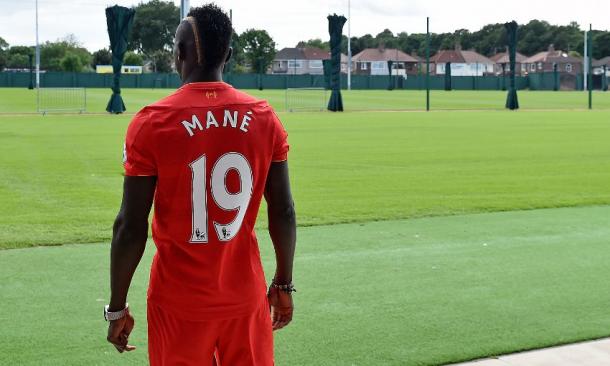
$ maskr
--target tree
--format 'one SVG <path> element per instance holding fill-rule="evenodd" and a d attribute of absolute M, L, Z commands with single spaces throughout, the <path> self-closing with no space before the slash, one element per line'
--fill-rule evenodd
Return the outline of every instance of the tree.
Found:
<path fill-rule="evenodd" d="M 302 48 L 311 47 L 318 48 L 323 50 L 330 51 L 330 46 L 329 42 L 325 42 L 318 38 L 314 39 L 311 39 L 307 41 L 302 41 L 298 43 L 296 47 L 298 48 Z"/>
<path fill-rule="evenodd" d="M 25 46 L 11 46 L 5 53 L 6 63 L 6 67 L 11 68 L 29 68 L 29 56 L 34 54 L 33 48 Z"/>
<path fill-rule="evenodd" d="M 233 29 L 233 34 L 231 44 L 232 50 L 233 50 L 231 58 L 229 61 L 230 63 L 231 72 L 236 73 L 242 73 L 247 72 L 244 65 L 245 65 L 246 61 L 242 40 L 238 33 Z"/>
<path fill-rule="evenodd" d="M 572 51 L 577 50 L 579 45 L 583 44 L 583 34 L 577 22 L 573 22 L 566 26 L 551 26 L 550 32 L 550 36 L 553 40 L 550 42 L 554 44 L 555 49 L 562 50 L 568 52 Z"/>
<path fill-rule="evenodd" d="M 593 57 L 599 59 L 604 58 L 602 57 L 610 56 L 610 30 L 605 32 L 599 32 L 593 36 Z"/>
<path fill-rule="evenodd" d="M 386 48 L 396 48 L 397 46 L 397 41 L 392 32 L 388 29 L 384 29 L 381 33 L 377 34 L 375 38 L 374 47 L 382 47 L 382 46 Z"/>
<path fill-rule="evenodd" d="M 8 49 L 9 45 L 1 36 L 0 38 L 0 51 L 4 51 Z"/>
<path fill-rule="evenodd" d="M 275 43 L 266 30 L 248 29 L 239 36 L 243 46 L 245 58 L 250 65 L 253 71 L 259 73 L 264 73 L 274 58 L 276 52 L 275 47 Z"/>
<path fill-rule="evenodd" d="M 489 57 L 500 52 L 505 52 L 508 42 L 507 35 L 504 24 L 497 23 L 495 24 L 490 24 L 486 25 L 478 31 L 471 34 L 472 43 L 468 48 L 472 47 L 478 52 Z"/>
<path fill-rule="evenodd" d="M 65 56 L 70 53 L 76 56 L 80 59 L 81 68 L 92 63 L 92 55 L 84 48 L 81 45 L 73 34 L 68 34 L 67 36 L 54 42 L 48 42 L 48 41 L 41 45 L 40 49 L 41 59 L 41 68 L 51 71 L 62 71 L 64 70 L 61 64 Z"/>
<path fill-rule="evenodd" d="M 101 49 L 93 53 L 92 58 L 91 66 L 94 68 L 98 65 L 110 65 L 111 63 L 111 52 L 107 49 Z"/>
<path fill-rule="evenodd" d="M 152 62 L 154 71 L 161 73 L 168 73 L 172 72 L 172 53 L 168 51 L 163 50 L 153 51 L 150 57 L 150 61 Z"/>
<path fill-rule="evenodd" d="M 79 56 L 68 51 L 62 59 L 61 58 L 60 64 L 62 71 L 71 72 L 81 72 L 83 69 L 83 65 Z"/>
<path fill-rule="evenodd" d="M 540 21 L 535 19 L 519 27 L 519 38 L 517 48 L 520 52 L 528 55 L 532 55 L 538 52 L 548 49 L 549 45 L 553 43 L 553 40 L 550 32 L 551 28 L 550 24 L 545 21 Z"/>
<path fill-rule="evenodd" d="M 143 59 L 140 55 L 130 51 L 125 54 L 124 61 L 125 66 L 126 65 L 133 66 L 142 66 L 143 64 Z"/>
<path fill-rule="evenodd" d="M 150 57 L 154 51 L 172 51 L 174 36 L 180 20 L 180 11 L 178 7 L 174 5 L 173 1 L 152 0 L 146 3 L 141 3 L 134 7 L 136 11 L 129 45 L 129 49 L 139 51 Z"/>
<path fill-rule="evenodd" d="M 7 42 L 1 37 L 0 38 L 0 71 L 4 70 L 4 67 L 5 69 L 7 63 L 6 50 L 9 46 Z"/>

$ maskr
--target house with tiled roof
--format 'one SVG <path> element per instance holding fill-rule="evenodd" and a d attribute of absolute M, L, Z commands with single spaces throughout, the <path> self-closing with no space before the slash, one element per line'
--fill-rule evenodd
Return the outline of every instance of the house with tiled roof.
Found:
<path fill-rule="evenodd" d="M 360 75 L 389 75 L 388 61 L 392 61 L 392 75 L 398 75 L 417 74 L 420 60 L 400 50 L 388 48 L 382 46 L 377 48 L 368 48 L 363 50 L 356 55 L 352 57 L 352 64 L 353 74 Z"/>
<path fill-rule="evenodd" d="M 510 60 L 508 52 L 502 52 L 494 55 L 488 58 L 494 62 L 494 75 L 502 75 L 504 71 L 507 75 L 510 70 Z M 516 75 L 522 75 L 526 72 L 523 62 L 527 57 L 520 53 L 516 51 Z"/>
<path fill-rule="evenodd" d="M 462 50 L 459 45 L 453 50 L 439 50 L 430 60 L 432 72 L 438 75 L 444 75 L 447 62 L 451 64 L 451 76 L 480 76 L 493 74 L 494 70 L 494 62 L 488 58 L 472 50 Z"/>
<path fill-rule="evenodd" d="M 593 71 L 594 75 L 596 75 L 603 74 L 605 66 L 606 74 L 609 78 L 610 76 L 610 55 L 599 60 L 594 60 L 592 63 Z"/>
<path fill-rule="evenodd" d="M 302 74 L 323 75 L 323 60 L 330 59 L 330 52 L 314 47 L 296 48 L 284 48 L 277 53 L 272 63 L 271 72 L 275 74 L 302 75 Z"/>
<path fill-rule="evenodd" d="M 555 50 L 553 45 L 550 45 L 547 51 L 540 52 L 524 60 L 523 63 L 528 73 L 534 73 L 553 72 L 556 64 L 557 66 L 557 71 L 562 74 L 576 75 L 583 72 L 583 62 L 582 58 L 571 56 L 568 53 L 561 50 Z"/>

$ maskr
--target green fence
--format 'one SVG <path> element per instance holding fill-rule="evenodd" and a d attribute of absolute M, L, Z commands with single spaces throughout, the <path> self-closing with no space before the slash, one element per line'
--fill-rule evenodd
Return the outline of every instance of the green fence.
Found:
<path fill-rule="evenodd" d="M 227 82 L 241 89 L 258 89 L 319 88 L 327 87 L 324 75 L 286 75 L 228 74 L 223 77 Z M 546 90 L 583 90 L 583 80 L 582 75 L 574 75 L 558 74 L 550 73 L 534 73 L 527 76 L 517 76 L 516 81 L 517 89 Z M 112 74 L 48 72 L 40 74 L 42 87 L 67 87 L 110 88 L 112 84 Z M 409 75 L 406 79 L 399 76 L 390 77 L 381 75 L 377 76 L 353 75 L 351 79 L 352 89 L 387 89 L 391 87 L 395 89 L 424 90 L 426 86 L 426 75 Z M 127 88 L 176 88 L 182 85 L 177 74 L 161 74 L 152 73 L 135 75 L 122 75 L 121 86 Z M 503 90 L 508 84 L 508 79 L 500 76 L 483 76 L 479 77 L 461 76 L 452 76 L 452 89 L 457 90 Z M 29 73 L 20 73 L 0 72 L 0 87 L 19 87 L 26 88 L 29 84 Z M 444 90 L 444 76 L 430 76 L 430 88 L 434 90 Z M 342 77 L 342 87 L 347 89 L 347 82 L 346 77 Z"/>

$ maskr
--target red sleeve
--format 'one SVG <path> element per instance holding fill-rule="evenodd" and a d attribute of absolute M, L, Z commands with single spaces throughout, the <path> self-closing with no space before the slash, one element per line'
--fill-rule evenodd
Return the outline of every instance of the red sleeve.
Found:
<path fill-rule="evenodd" d="M 126 141 L 124 146 L 123 161 L 126 176 L 156 176 L 157 172 L 156 163 L 152 151 L 151 122 L 148 113 L 140 111 L 133 118 L 129 125 L 126 136 Z"/>
<path fill-rule="evenodd" d="M 273 149 L 272 162 L 279 162 L 286 161 L 288 157 L 289 145 L 287 139 L 288 135 L 281 122 L 274 111 L 273 115 L 272 115 L 274 127 L 274 144 Z"/>

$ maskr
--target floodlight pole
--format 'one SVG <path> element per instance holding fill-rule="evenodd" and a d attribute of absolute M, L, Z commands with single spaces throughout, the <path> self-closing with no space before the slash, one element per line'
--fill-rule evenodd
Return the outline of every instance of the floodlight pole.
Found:
<path fill-rule="evenodd" d="M 36 88 L 39 89 L 40 85 L 40 56 L 39 35 L 38 14 L 38 0 L 36 0 L 36 14 L 35 18 L 36 26 L 36 58 L 35 63 L 36 61 Z"/>
<path fill-rule="evenodd" d="M 588 67 L 585 65 L 588 65 L 588 33 L 586 29 L 585 28 L 584 35 L 584 55 L 583 76 L 583 90 L 588 90 Z"/>
<path fill-rule="evenodd" d="M 190 9 L 190 0 L 181 0 L 181 4 L 180 13 L 181 19 L 184 19 L 187 15 Z"/>
<path fill-rule="evenodd" d="M 593 64 L 592 60 L 593 52 L 593 25 L 589 23 L 589 32 L 587 40 L 589 44 L 587 51 L 590 51 L 587 55 L 587 68 L 589 75 L 587 81 L 587 85 L 589 92 L 589 109 L 593 109 Z"/>
<path fill-rule="evenodd" d="M 430 38 L 429 21 L 429 17 L 427 17 L 427 23 L 426 46 L 426 111 L 430 111 Z"/>
<path fill-rule="evenodd" d="M 348 41 L 347 45 L 348 59 L 347 81 L 347 84 L 348 90 L 351 90 L 351 80 L 352 62 L 351 41 L 351 0 L 348 0 Z"/>

